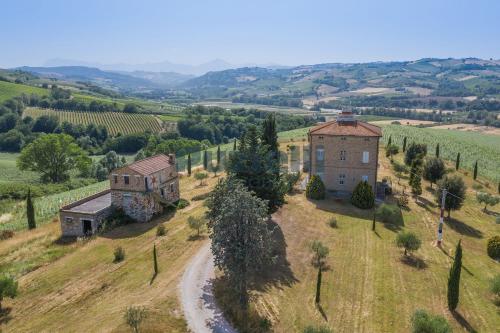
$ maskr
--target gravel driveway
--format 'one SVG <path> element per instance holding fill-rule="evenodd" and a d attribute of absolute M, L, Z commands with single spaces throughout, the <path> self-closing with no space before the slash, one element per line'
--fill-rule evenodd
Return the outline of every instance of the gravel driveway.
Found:
<path fill-rule="evenodd" d="M 224 318 L 222 312 L 217 306 L 212 291 L 212 285 L 214 277 L 214 267 L 212 254 L 210 248 L 210 242 L 207 242 L 193 258 L 186 268 L 179 286 L 184 313 L 189 329 L 195 333 L 238 333 Z"/>

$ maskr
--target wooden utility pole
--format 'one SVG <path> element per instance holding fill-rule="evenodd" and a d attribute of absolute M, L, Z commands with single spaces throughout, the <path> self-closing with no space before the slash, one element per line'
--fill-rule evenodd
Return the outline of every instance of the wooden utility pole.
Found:
<path fill-rule="evenodd" d="M 445 202 L 447 191 L 448 190 L 444 189 L 442 191 L 441 205 L 440 218 L 438 228 L 437 242 L 437 246 L 440 247 L 442 242 L 443 234 L 443 224 L 445 206 Z"/>

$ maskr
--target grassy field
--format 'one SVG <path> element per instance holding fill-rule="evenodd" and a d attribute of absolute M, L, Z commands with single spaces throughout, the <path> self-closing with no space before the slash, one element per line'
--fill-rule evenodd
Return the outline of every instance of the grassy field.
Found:
<path fill-rule="evenodd" d="M 371 231 L 372 211 L 364 211 L 355 208 L 347 202 L 330 199 L 314 202 L 307 200 L 302 192 L 288 197 L 286 205 L 273 215 L 273 219 L 281 228 L 282 235 L 283 265 L 254 291 L 253 305 L 261 315 L 272 319 L 274 332 L 299 332 L 307 325 L 331 327 L 336 332 L 408 332 L 410 317 L 416 309 L 423 308 L 447 318 L 456 332 L 465 331 L 492 332 L 497 330 L 500 324 L 498 309 L 493 303 L 488 291 L 489 279 L 500 272 L 498 264 L 486 255 L 486 242 L 489 237 L 498 233 L 498 226 L 494 222 L 494 216 L 483 213 L 475 202 L 473 191 L 468 190 L 466 203 L 462 210 L 452 213 L 453 220 L 445 224 L 443 251 L 434 246 L 437 231 L 438 209 L 426 188 L 418 204 L 411 198 L 410 209 L 402 211 L 399 223 L 393 224 L 377 223 L 376 232 Z M 451 315 L 446 306 L 446 282 L 456 243 L 461 238 L 464 252 L 460 302 L 457 316 Z M 323 273 L 321 300 L 322 314 L 314 304 L 314 297 L 317 269 L 311 265 L 312 254 L 309 248 L 312 241 L 318 239 L 331 249 L 327 261 L 327 271 Z M 414 231 L 422 240 L 422 248 L 415 253 L 412 261 L 404 260 L 401 249 L 396 248 L 394 242 L 397 232 L 403 230 Z M 381 157 L 380 177 L 393 176 L 387 158 Z M 332 216 L 338 219 L 338 228 L 334 229 L 328 226 L 327 222 Z M 466 179 L 469 186 L 472 180 Z"/>
<path fill-rule="evenodd" d="M 36 173 L 28 171 L 22 171 L 18 169 L 16 164 L 16 160 L 19 155 L 18 153 L 4 153 L 0 152 L 0 183 L 21 182 L 30 182 L 38 180 L 39 176 Z"/>
<path fill-rule="evenodd" d="M 56 242 L 60 234 L 58 223 L 50 223 L 30 232 L 26 231 L 18 233 L 11 239 L 0 242 L 0 270 L 11 271 L 19 277 L 19 296 L 13 300 L 4 300 L 3 305 L 7 312 L 2 319 L 2 329 L 7 332 L 129 332 L 122 316 L 127 306 L 134 305 L 146 306 L 149 315 L 141 327 L 141 332 L 187 332 L 186 326 L 177 297 L 177 286 L 187 262 L 204 242 L 190 239 L 192 232 L 186 222 L 188 215 L 201 215 L 205 209 L 201 201 L 191 201 L 190 206 L 173 214 L 160 217 L 148 223 L 134 224 L 118 228 L 94 239 L 63 245 Z M 217 178 L 209 177 L 207 186 L 199 187 L 193 178 L 184 178 L 180 181 L 182 197 L 190 200 L 194 195 L 205 193 L 217 182 Z M 113 249 L 119 245 L 125 250 L 126 256 L 124 262 L 113 264 Z M 152 281 L 153 269 L 152 252 L 153 244 L 157 246 L 159 273 Z M 164 224 L 168 234 L 163 237 L 156 237 L 157 224 Z M 31 265 L 31 270 L 17 267 Z"/>
<path fill-rule="evenodd" d="M 49 94 L 49 91 L 46 89 L 19 84 L 12 83 L 3 81 L 0 81 L 0 103 L 6 100 L 14 97 L 19 96 L 24 93 L 28 95 L 33 94 L 37 94 L 41 96 L 45 96 Z"/>
<path fill-rule="evenodd" d="M 475 162 L 478 161 L 478 174 L 494 182 L 500 181 L 500 137 L 496 135 L 490 135 L 477 132 L 467 132 L 456 130 L 420 128 L 410 126 L 390 125 L 382 126 L 384 136 L 382 140 L 386 142 L 391 135 L 392 137 L 392 142 L 401 147 L 403 139 L 406 135 L 409 145 L 411 142 L 424 143 L 428 145 L 428 153 L 433 157 L 436 144 L 440 143 L 440 157 L 454 162 L 459 151 L 461 155 L 461 167 L 472 170 Z"/>
<path fill-rule="evenodd" d="M 112 136 L 118 133 L 127 134 L 144 132 L 146 130 L 150 130 L 153 132 L 160 132 L 162 129 L 162 123 L 159 119 L 152 115 L 146 114 L 133 114 L 114 112 L 87 112 L 65 111 L 60 111 L 48 109 L 32 108 L 27 108 L 24 112 L 24 116 L 28 116 L 35 118 L 45 115 L 56 115 L 61 122 L 66 121 L 75 124 L 87 125 L 91 123 L 98 125 L 104 125 Z"/>

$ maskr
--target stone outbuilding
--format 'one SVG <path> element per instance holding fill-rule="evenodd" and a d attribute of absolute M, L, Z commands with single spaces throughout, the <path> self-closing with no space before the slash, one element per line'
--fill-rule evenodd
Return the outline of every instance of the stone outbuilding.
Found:
<path fill-rule="evenodd" d="M 104 220 L 116 209 L 122 209 L 126 214 L 139 222 L 147 222 L 155 215 L 163 212 L 164 208 L 177 202 L 180 198 L 178 174 L 176 168 L 175 158 L 174 154 L 166 155 L 160 154 L 133 163 L 129 165 L 112 171 L 109 177 L 110 183 L 110 189 L 93 195 L 60 208 L 60 221 L 63 236 L 80 236 L 89 235 L 98 231 Z"/>
<path fill-rule="evenodd" d="M 381 127 L 357 120 L 351 112 L 342 112 L 336 120 L 327 122 L 312 128 L 308 134 L 310 146 L 309 155 L 309 175 L 319 175 L 323 181 L 327 190 L 339 192 L 351 193 L 360 181 L 367 181 L 376 192 L 379 146 L 379 140 L 382 135 Z"/>

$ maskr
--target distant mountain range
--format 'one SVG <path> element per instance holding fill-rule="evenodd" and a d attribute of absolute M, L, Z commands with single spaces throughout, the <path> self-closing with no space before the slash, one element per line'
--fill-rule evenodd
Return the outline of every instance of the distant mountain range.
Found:
<path fill-rule="evenodd" d="M 251 63 L 241 64 L 233 64 L 221 59 L 217 59 L 204 63 L 196 65 L 180 64 L 167 61 L 136 64 L 119 63 L 111 64 L 105 64 L 94 62 L 88 62 L 77 60 L 56 58 L 48 60 L 45 62 L 43 67 L 66 67 L 79 66 L 99 68 L 99 69 L 108 71 L 131 72 L 171 72 L 188 75 L 197 76 L 213 71 L 218 71 L 243 67 L 255 67 L 278 68 L 286 67 L 276 64 L 255 64 Z"/>

